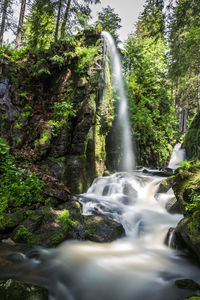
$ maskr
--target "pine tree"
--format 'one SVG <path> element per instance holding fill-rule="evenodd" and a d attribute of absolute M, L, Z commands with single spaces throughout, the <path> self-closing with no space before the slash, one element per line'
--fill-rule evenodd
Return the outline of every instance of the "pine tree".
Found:
<path fill-rule="evenodd" d="M 101 26 L 103 30 L 107 31 L 112 35 L 116 42 L 119 42 L 119 36 L 117 32 L 121 27 L 120 22 L 121 24 L 121 19 L 118 14 L 115 13 L 113 9 L 109 6 L 106 6 L 108 7 L 102 9 L 102 11 L 98 13 L 98 22 Z"/>

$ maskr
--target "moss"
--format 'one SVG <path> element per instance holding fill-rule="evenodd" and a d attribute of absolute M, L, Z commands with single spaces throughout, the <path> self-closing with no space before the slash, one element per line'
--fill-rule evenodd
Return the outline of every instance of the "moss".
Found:
<path fill-rule="evenodd" d="M 61 163 L 65 161 L 66 159 L 66 157 L 64 156 L 60 157 L 48 157 L 48 161 L 49 160 L 56 163 Z"/>
<path fill-rule="evenodd" d="M 79 225 L 79 223 L 76 219 L 76 221 L 71 218 L 69 210 L 65 209 L 67 210 L 64 210 L 58 218 L 58 222 L 62 224 L 64 228 L 64 230 L 70 231 L 72 228 L 73 227 Z"/>
<path fill-rule="evenodd" d="M 187 158 L 189 159 L 196 158 L 200 158 L 200 154 L 198 146 L 199 148 L 200 146 L 200 113 L 198 113 L 195 117 L 186 133 L 183 144 L 183 146 L 186 150 Z"/>
<path fill-rule="evenodd" d="M 27 229 L 24 225 L 20 225 L 13 238 L 14 241 L 19 242 L 26 242 L 31 244 L 35 243 L 34 242 L 33 234 L 27 230 Z"/>
<path fill-rule="evenodd" d="M 50 241 L 51 241 L 50 246 L 54 246 L 59 244 L 64 241 L 65 237 L 65 234 L 61 231 L 59 231 L 55 233 L 51 236 Z"/>
<path fill-rule="evenodd" d="M 1 300 L 17 300 L 21 299 L 32 300 L 47 300 L 48 298 L 48 291 L 43 288 L 24 283 L 14 280 L 8 279 L 10 280 L 1 280 L 0 283 L 0 294 Z"/>

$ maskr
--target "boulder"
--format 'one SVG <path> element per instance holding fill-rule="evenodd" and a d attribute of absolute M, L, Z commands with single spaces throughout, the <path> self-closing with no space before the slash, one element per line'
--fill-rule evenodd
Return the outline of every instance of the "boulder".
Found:
<path fill-rule="evenodd" d="M 189 217 L 185 217 L 179 222 L 175 230 L 176 235 L 179 240 L 182 244 L 183 245 L 193 253 L 193 258 L 199 261 L 200 263 L 200 230 L 196 228 L 193 227 L 192 223 L 192 219 Z"/>
<path fill-rule="evenodd" d="M 182 289 L 186 289 L 195 291 L 199 291 L 200 289 L 200 284 L 199 284 L 193 280 L 191 279 L 182 279 L 180 280 L 176 280 L 175 283 L 176 286 Z"/>
<path fill-rule="evenodd" d="M 176 197 L 171 198 L 168 202 L 167 202 L 165 207 L 168 212 L 172 214 L 176 214 L 181 213 L 179 202 L 177 201 Z"/>
<path fill-rule="evenodd" d="M 1 300 L 17 300 L 21 299 L 30 300 L 48 300 L 48 293 L 46 289 L 36 286 L 20 282 L 15 280 L 10 279 L 8 280 L 1 280 L 0 283 L 0 294 Z"/>
<path fill-rule="evenodd" d="M 92 241 L 97 242 L 111 242 L 125 235 L 125 233 L 124 229 L 122 225 L 110 219 L 106 216 L 100 215 L 96 216 L 86 216 L 84 217 L 85 229 L 85 238 Z"/>

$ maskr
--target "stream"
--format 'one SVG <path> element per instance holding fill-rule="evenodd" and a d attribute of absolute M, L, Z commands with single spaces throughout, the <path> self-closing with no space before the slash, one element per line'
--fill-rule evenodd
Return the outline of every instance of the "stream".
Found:
<path fill-rule="evenodd" d="M 87 192 L 78 197 L 83 207 L 83 214 L 104 214 L 122 224 L 126 232 L 126 236 L 111 243 L 104 244 L 87 241 L 66 241 L 55 249 L 49 249 L 37 248 L 27 253 L 9 274 L 9 268 L 3 276 L 14 278 L 27 282 L 41 285 L 49 289 L 49 300 L 125 300 L 142 299 L 167 300 L 184 299 L 191 291 L 180 289 L 174 285 L 175 280 L 188 278 L 198 280 L 200 272 L 199 268 L 191 263 L 185 255 L 179 251 L 171 249 L 163 244 L 169 227 L 174 227 L 183 216 L 179 214 L 169 214 L 165 208 L 167 202 L 174 196 L 171 190 L 166 194 L 158 193 L 159 184 L 163 177 L 146 175 L 141 172 L 119 172 L 110 176 L 97 178 Z"/>

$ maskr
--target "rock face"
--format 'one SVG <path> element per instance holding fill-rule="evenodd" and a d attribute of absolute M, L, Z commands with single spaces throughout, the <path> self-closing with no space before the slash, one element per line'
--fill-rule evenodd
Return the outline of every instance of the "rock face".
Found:
<path fill-rule="evenodd" d="M 15 170 L 25 170 L 20 173 L 21 180 L 30 174 L 36 174 L 43 183 L 41 199 L 30 203 L 26 200 L 24 204 L 12 203 L 8 199 L 0 214 L 0 239 L 12 243 L 22 243 L 52 247 L 67 239 L 88 239 L 93 241 L 104 242 L 112 241 L 124 235 L 124 229 L 121 225 L 103 216 L 91 216 L 83 217 L 80 204 L 71 195 L 78 194 L 86 190 L 96 176 L 103 174 L 106 168 L 106 162 L 107 136 L 111 129 L 114 116 L 114 98 L 109 65 L 104 62 L 102 44 L 99 34 L 91 34 L 79 36 L 71 40 L 59 41 L 51 46 L 46 52 L 42 50 L 38 54 L 28 51 L 10 65 L 9 61 L 5 61 L 2 67 L 2 76 L 0 80 L 0 128 L 1 148 L 6 139 L 10 147 L 10 152 L 7 156 L 7 164 L 11 153 Z"/>
<path fill-rule="evenodd" d="M 176 243 L 182 245 L 182 247 L 187 249 L 195 255 L 196 259 L 200 262 L 200 224 L 199 197 L 200 193 L 199 189 L 200 177 L 200 171 L 190 172 L 186 171 L 179 174 L 175 177 L 173 187 L 174 192 L 180 206 L 181 211 L 184 215 L 184 217 L 178 224 L 175 230 L 175 233 L 178 240 Z"/>
<path fill-rule="evenodd" d="M 72 193 L 80 193 L 86 190 L 96 176 L 104 174 L 106 160 L 106 137 L 110 130 L 112 125 L 114 107 L 113 96 L 109 67 L 104 71 L 104 64 L 101 40 L 98 34 L 88 34 L 88 36 L 79 37 L 73 42 L 62 42 L 52 46 L 48 55 L 42 52 L 37 56 L 27 52 L 24 56 L 10 67 L 9 62 L 3 64 L 3 76 L 0 82 L 0 136 L 8 139 L 12 153 L 22 161 L 27 161 L 41 171 L 57 179 L 69 188 Z M 58 56 L 63 64 L 55 62 Z M 89 54 L 86 58 L 86 48 Z M 107 84 L 105 88 L 105 77 Z"/>

